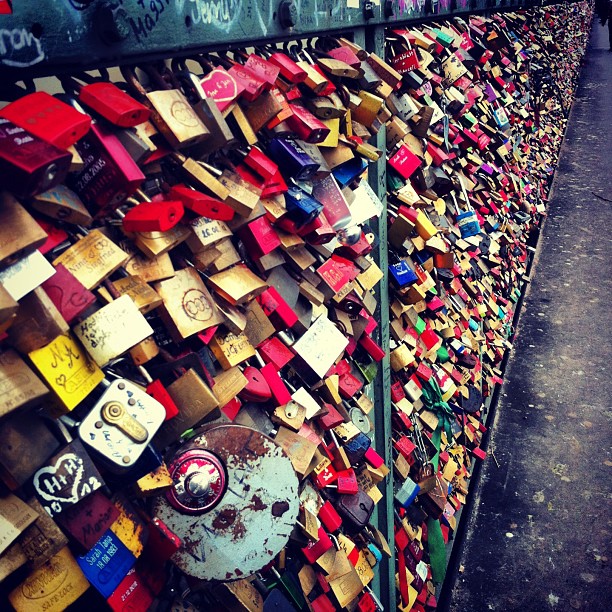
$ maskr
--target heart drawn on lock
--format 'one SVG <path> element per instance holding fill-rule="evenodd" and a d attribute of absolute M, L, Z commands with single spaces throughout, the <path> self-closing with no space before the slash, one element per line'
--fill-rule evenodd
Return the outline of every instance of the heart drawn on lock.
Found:
<path fill-rule="evenodd" d="M 59 458 L 55 465 L 42 468 L 34 474 L 33 484 L 36 491 L 42 498 L 48 501 L 56 501 L 61 503 L 76 504 L 81 498 L 79 491 L 84 472 L 84 460 L 74 453 L 67 453 Z"/>
<path fill-rule="evenodd" d="M 206 76 L 201 79 L 201 84 L 206 94 L 214 99 L 218 106 L 221 112 L 232 102 L 233 102 L 240 93 L 238 84 L 235 78 L 223 69 L 215 69 Z"/>

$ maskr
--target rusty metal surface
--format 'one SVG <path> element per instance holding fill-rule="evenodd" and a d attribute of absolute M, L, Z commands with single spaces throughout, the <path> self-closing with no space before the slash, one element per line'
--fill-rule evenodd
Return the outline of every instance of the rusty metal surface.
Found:
<path fill-rule="evenodd" d="M 173 562 L 187 574 L 206 580 L 234 580 L 250 575 L 271 561 L 285 546 L 297 518 L 299 502 L 297 477 L 288 456 L 272 439 L 252 429 L 234 425 L 222 425 L 206 431 L 190 441 L 179 452 L 197 447 L 209 450 L 218 456 L 227 468 L 227 489 L 220 503 L 209 512 L 196 516 L 181 513 L 172 507 L 165 496 L 155 501 L 154 514 L 164 521 L 182 540 L 182 547 L 172 558 Z"/>

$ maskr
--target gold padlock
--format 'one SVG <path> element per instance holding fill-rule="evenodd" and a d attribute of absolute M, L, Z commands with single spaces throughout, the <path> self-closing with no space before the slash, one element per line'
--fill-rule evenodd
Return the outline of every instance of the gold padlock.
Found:
<path fill-rule="evenodd" d="M 162 298 L 164 303 L 161 311 L 162 317 L 174 338 L 180 341 L 194 334 L 219 324 L 224 320 L 197 271 L 192 268 L 186 268 L 178 271 L 173 278 L 154 284 L 154 288 Z"/>
<path fill-rule="evenodd" d="M 95 229 L 80 239 L 71 247 L 53 261 L 54 266 L 61 263 L 77 278 L 86 289 L 91 289 L 97 286 L 126 262 L 129 256 L 99 230 Z"/>

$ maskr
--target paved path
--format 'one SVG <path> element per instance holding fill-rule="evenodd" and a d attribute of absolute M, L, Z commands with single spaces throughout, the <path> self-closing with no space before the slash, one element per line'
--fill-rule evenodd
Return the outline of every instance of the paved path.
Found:
<path fill-rule="evenodd" d="M 451 612 L 581 610 L 592 612 L 612 611 L 612 456 L 610 452 L 612 425 L 612 306 L 612 53 L 608 52 L 607 30 L 595 20 L 589 49 L 560 162 L 547 221 L 545 225 L 529 294 L 526 299 L 491 438 L 500 467 L 488 457 L 476 495 L 474 514 L 469 524 L 450 604 Z"/>

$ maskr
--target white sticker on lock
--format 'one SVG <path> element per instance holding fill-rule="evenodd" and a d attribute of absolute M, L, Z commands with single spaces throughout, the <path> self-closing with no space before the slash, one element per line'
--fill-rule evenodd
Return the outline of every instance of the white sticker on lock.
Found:
<path fill-rule="evenodd" d="M 113 382 L 83 421 L 79 428 L 79 436 L 84 443 L 104 456 L 111 471 L 122 471 L 133 466 L 163 422 L 166 416 L 166 411 L 162 404 L 127 380 L 120 379 Z"/>

